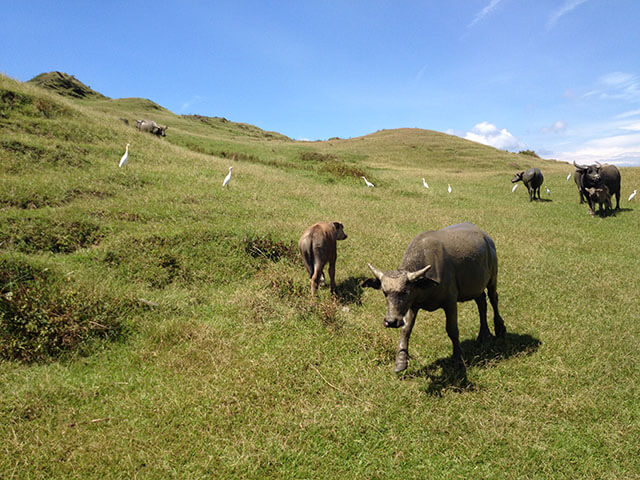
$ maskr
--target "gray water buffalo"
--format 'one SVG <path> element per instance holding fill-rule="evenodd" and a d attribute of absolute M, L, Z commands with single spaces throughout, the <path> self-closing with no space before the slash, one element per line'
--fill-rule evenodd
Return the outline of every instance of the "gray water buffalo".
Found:
<path fill-rule="evenodd" d="M 542 185 L 544 178 L 541 172 L 538 168 L 530 168 L 528 170 L 516 173 L 510 182 L 515 183 L 519 181 L 522 181 L 526 187 L 529 193 L 530 202 L 536 198 L 536 191 L 539 200 L 540 198 L 540 186 Z"/>
<path fill-rule="evenodd" d="M 611 195 L 607 186 L 603 185 L 603 186 L 598 188 L 592 187 L 588 188 L 587 191 L 590 200 L 595 204 L 599 204 L 599 215 L 603 216 L 612 211 Z"/>
<path fill-rule="evenodd" d="M 155 121 L 147 120 L 136 120 L 136 126 L 140 131 L 147 132 L 151 133 L 158 136 L 166 136 L 166 131 L 168 127 L 166 126 L 162 126 L 158 125 Z"/>
<path fill-rule="evenodd" d="M 315 294 L 320 282 L 324 277 L 323 270 L 326 263 L 329 263 L 330 289 L 333 294 L 336 288 L 335 279 L 335 265 L 337 257 L 337 248 L 336 241 L 346 239 L 348 235 L 344 232 L 343 225 L 339 222 L 319 222 L 307 228 L 304 232 L 299 240 L 298 246 L 310 278 L 311 290 L 311 295 Z"/>
<path fill-rule="evenodd" d="M 493 309 L 495 336 L 505 336 L 506 329 L 498 309 L 497 279 L 498 269 L 496 249 L 493 240 L 485 233 L 470 223 L 462 223 L 434 231 L 426 231 L 415 237 L 409 245 L 397 270 L 383 272 L 368 264 L 376 278 L 365 281 L 362 285 L 382 290 L 387 300 L 387 310 L 383 323 L 386 328 L 402 328 L 395 366 L 396 373 L 407 369 L 409 339 L 419 309 L 431 311 L 443 308 L 446 318 L 446 331 L 453 345 L 453 359 L 465 368 L 459 338 L 457 316 L 457 302 L 475 300 L 480 315 L 480 327 L 478 341 L 483 342 L 491 337 L 487 322 L 487 312 L 486 289 Z"/>
<path fill-rule="evenodd" d="M 594 206 L 593 202 L 588 194 L 587 189 L 592 188 L 601 188 L 604 184 L 608 188 L 610 195 L 616 195 L 616 210 L 620 210 L 620 198 L 621 176 L 617 166 L 607 164 L 601 165 L 601 164 L 585 166 L 574 163 L 574 165 L 580 177 L 580 188 L 581 192 L 587 200 L 589 205 L 589 213 L 594 216 Z"/>

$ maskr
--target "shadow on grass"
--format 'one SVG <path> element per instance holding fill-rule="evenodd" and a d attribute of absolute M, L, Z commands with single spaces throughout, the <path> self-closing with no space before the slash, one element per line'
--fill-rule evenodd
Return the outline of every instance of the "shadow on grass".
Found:
<path fill-rule="evenodd" d="M 602 218 L 613 217 L 614 217 L 620 214 L 625 214 L 633 211 L 633 209 L 628 207 L 622 208 L 622 207 L 618 209 L 614 209 L 607 211 L 601 211 L 598 209 L 594 216 Z"/>
<path fill-rule="evenodd" d="M 508 332 L 503 338 L 492 338 L 489 342 L 482 344 L 470 339 L 461 342 L 466 369 L 475 367 L 488 368 L 493 366 L 498 362 L 515 356 L 531 354 L 537 350 L 541 341 L 527 334 L 522 335 Z M 431 380 L 424 393 L 434 396 L 441 396 L 447 390 L 463 392 L 475 389 L 475 385 L 467 379 L 466 371 L 450 357 L 446 357 L 437 360 L 417 370 L 403 374 L 403 378 L 423 378 Z"/>
<path fill-rule="evenodd" d="M 364 276 L 359 276 L 355 277 L 350 277 L 336 285 L 336 297 L 339 303 L 345 305 L 351 304 L 362 305 L 362 298 L 363 290 L 362 283 L 368 278 Z"/>
<path fill-rule="evenodd" d="M 539 198 L 541 199 L 536 199 L 533 201 L 538 202 L 546 203 L 553 202 L 553 200 L 548 198 Z"/>

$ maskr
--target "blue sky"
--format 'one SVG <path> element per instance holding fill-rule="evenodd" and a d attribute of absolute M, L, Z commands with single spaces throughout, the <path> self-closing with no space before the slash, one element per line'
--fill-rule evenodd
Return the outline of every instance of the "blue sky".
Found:
<path fill-rule="evenodd" d="M 350 138 L 389 128 L 414 127 L 445 132 L 512 151 L 532 149 L 547 158 L 588 163 L 595 161 L 640 165 L 640 0 L 372 0 L 188 1 L 16 1 L 0 0 L 0 72 L 23 82 L 40 73 L 55 70 L 67 72 L 108 97 L 146 97 L 178 114 L 195 113 L 249 123 L 299 139 Z"/>

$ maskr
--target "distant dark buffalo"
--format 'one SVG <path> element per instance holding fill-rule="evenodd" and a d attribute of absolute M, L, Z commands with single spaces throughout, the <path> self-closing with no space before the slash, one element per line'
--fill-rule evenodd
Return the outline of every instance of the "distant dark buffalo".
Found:
<path fill-rule="evenodd" d="M 589 213 L 594 216 L 594 203 L 586 189 L 593 188 L 601 188 L 605 186 L 608 188 L 610 195 L 616 195 L 616 210 L 620 210 L 620 198 L 621 176 L 617 166 L 606 164 L 602 165 L 598 164 L 586 166 L 580 165 L 573 162 L 580 177 L 579 182 L 581 194 L 587 199 L 589 206 Z"/>
<path fill-rule="evenodd" d="M 140 131 L 147 132 L 151 133 L 155 135 L 164 137 L 166 134 L 167 126 L 162 126 L 158 125 L 155 121 L 147 120 L 136 120 L 136 126 Z"/>
<path fill-rule="evenodd" d="M 529 193 L 530 202 L 536 198 L 536 191 L 539 200 L 540 198 L 540 186 L 542 185 L 544 178 L 541 172 L 538 168 L 530 168 L 528 170 L 516 173 L 510 182 L 515 183 L 519 181 L 522 181 L 526 187 Z"/>
<path fill-rule="evenodd" d="M 453 357 L 463 369 L 464 363 L 459 339 L 457 315 L 457 302 L 473 300 L 477 303 L 480 319 L 479 341 L 487 341 L 491 336 L 487 323 L 487 311 L 486 288 L 493 310 L 493 318 L 496 337 L 505 335 L 506 329 L 498 310 L 497 278 L 498 266 L 495 244 L 488 235 L 470 223 L 464 223 L 433 231 L 426 231 L 415 237 L 405 251 L 399 269 L 385 272 L 380 271 L 368 264 L 376 278 L 364 281 L 363 286 L 382 289 L 387 302 L 387 311 L 383 323 L 386 328 L 402 328 L 395 366 L 395 372 L 406 370 L 408 363 L 408 344 L 417 313 L 421 309 L 432 311 L 443 308 L 446 318 L 446 331 L 453 344 Z"/>

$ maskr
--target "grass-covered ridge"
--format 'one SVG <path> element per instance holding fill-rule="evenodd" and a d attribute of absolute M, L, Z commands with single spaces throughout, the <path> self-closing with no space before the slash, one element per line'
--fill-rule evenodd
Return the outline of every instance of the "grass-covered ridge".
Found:
<path fill-rule="evenodd" d="M 622 168 L 622 209 L 615 217 L 591 218 L 581 204 L 567 165 L 500 151 L 437 132 L 412 129 L 384 130 L 364 137 L 300 143 L 275 133 L 214 118 L 177 115 L 145 99 L 75 99 L 0 76 L 0 439 L 0 471 L 8 478 L 494 478 L 634 478 L 640 470 L 637 452 L 640 314 L 639 206 L 625 199 L 640 182 L 639 168 Z M 474 344 L 479 325 L 474 302 L 459 305 L 460 336 L 468 365 L 467 382 L 460 382 L 446 361 L 451 352 L 442 312 L 419 313 L 411 340 L 409 369 L 399 378 L 392 373 L 399 332 L 382 328 L 385 300 L 379 292 L 360 288 L 370 261 L 383 270 L 396 268 L 409 241 L 419 232 L 463 221 L 473 222 L 492 236 L 498 249 L 500 306 L 508 331 L 506 339 L 481 348 Z M 309 299 L 307 274 L 296 254 L 296 242 L 305 227 L 319 220 L 341 220 L 349 237 L 338 245 L 336 300 L 323 287 L 317 299 Z M 510 176 L 530 165 L 541 169 L 552 195 L 530 204 L 524 187 L 511 192 Z M 148 118 L 169 126 L 166 139 L 139 132 L 132 125 L 135 118 Z M 129 163 L 120 170 L 117 165 L 127 143 L 131 143 Z M 234 166 L 230 188 L 220 188 L 230 164 Z M 362 172 L 377 185 L 368 190 L 355 172 Z"/>
<path fill-rule="evenodd" d="M 81 82 L 71 75 L 66 74 L 62 72 L 55 71 L 40 74 L 28 81 L 40 87 L 53 91 L 61 95 L 78 99 L 91 98 L 99 98 L 101 99 L 108 98 L 97 92 Z"/>

